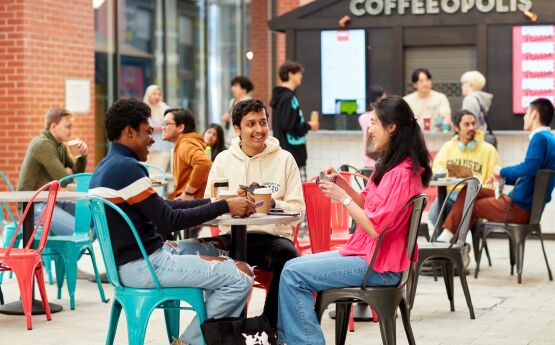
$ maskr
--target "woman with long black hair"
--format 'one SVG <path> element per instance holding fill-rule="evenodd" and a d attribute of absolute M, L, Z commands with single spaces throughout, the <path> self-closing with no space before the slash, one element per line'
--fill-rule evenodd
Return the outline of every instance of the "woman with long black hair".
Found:
<path fill-rule="evenodd" d="M 407 209 L 394 220 L 396 214 L 413 196 L 421 194 L 423 186 L 427 186 L 431 178 L 430 156 L 425 144 L 423 134 L 408 104 L 400 96 L 390 96 L 377 103 L 369 129 L 376 151 L 383 152 L 367 185 L 360 194 L 332 168 L 325 169 L 325 173 L 338 176 L 335 183 L 323 180 L 318 184 L 324 195 L 336 202 L 342 203 L 357 224 L 355 232 L 341 250 L 321 253 L 301 257 L 288 261 L 281 275 L 279 295 L 279 309 L 278 332 L 279 341 L 291 345 L 324 345 L 325 340 L 313 308 L 313 292 L 333 288 L 359 286 L 364 277 L 380 236 L 388 224 L 390 225 L 383 239 L 373 267 L 374 271 L 368 279 L 368 286 L 393 286 L 399 283 L 403 271 L 409 269 L 410 263 L 407 252 L 407 236 L 411 209 Z"/>
<path fill-rule="evenodd" d="M 211 160 L 214 161 L 217 155 L 228 148 L 225 147 L 224 132 L 223 127 L 218 124 L 212 123 L 205 131 L 203 135 L 204 141 L 207 146 L 211 148 L 210 150 L 211 154 Z"/>

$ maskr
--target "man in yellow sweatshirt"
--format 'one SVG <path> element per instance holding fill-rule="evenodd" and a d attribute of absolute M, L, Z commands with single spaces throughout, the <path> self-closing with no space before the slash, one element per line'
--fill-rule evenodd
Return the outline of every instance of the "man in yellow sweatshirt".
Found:
<path fill-rule="evenodd" d="M 488 178 L 492 176 L 494 167 L 501 165 L 501 161 L 497 151 L 493 146 L 483 140 L 483 134 L 477 130 L 476 116 L 471 112 L 467 110 L 458 110 L 453 117 L 453 123 L 456 134 L 452 139 L 442 145 L 440 150 L 433 161 L 433 170 L 436 172 L 441 169 L 447 171 L 447 164 L 455 164 L 467 167 L 471 169 L 474 176 L 478 177 L 483 185 Z M 436 198 L 429 212 L 429 219 L 435 225 L 438 219 L 440 207 Z M 458 192 L 454 192 L 448 200 L 447 208 L 444 214 L 448 214 L 457 197 Z M 452 233 L 444 231 L 438 238 L 438 240 L 448 242 L 452 237 Z"/>
<path fill-rule="evenodd" d="M 191 200 L 203 197 L 212 162 L 205 152 L 206 145 L 202 136 L 195 132 L 195 121 L 193 116 L 190 111 L 186 109 L 166 109 L 162 127 L 163 139 L 174 143 L 173 163 L 174 191 L 169 195 L 169 199 Z"/>

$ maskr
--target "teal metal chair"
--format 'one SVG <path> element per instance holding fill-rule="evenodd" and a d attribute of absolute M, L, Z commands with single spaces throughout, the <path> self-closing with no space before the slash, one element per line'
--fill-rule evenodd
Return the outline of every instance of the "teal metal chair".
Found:
<path fill-rule="evenodd" d="M 154 171 L 159 175 L 157 176 L 151 176 L 154 177 L 159 178 L 160 182 L 162 182 L 162 186 L 160 188 L 160 195 L 163 197 L 167 197 L 168 191 L 167 183 L 168 181 L 166 172 L 160 168 L 154 165 L 152 165 L 145 163 L 141 163 L 149 172 L 149 176 L 152 171 Z"/>
<path fill-rule="evenodd" d="M 70 299 L 70 306 L 71 310 L 75 310 L 75 293 L 77 278 L 77 263 L 83 253 L 90 255 L 101 299 L 103 302 L 107 303 L 96 263 L 96 260 L 92 244 L 93 239 L 90 233 L 91 218 L 91 214 L 87 200 L 77 200 L 75 210 L 75 231 L 73 236 L 48 236 L 47 247 L 54 258 L 55 266 L 57 290 L 57 298 L 60 299 L 62 294 L 62 289 L 65 279 L 67 282 L 67 287 Z M 76 185 L 76 191 L 81 192 L 88 192 L 91 175 L 90 173 L 81 173 L 77 174 L 69 175 L 59 180 L 62 185 L 75 181 Z"/>
<path fill-rule="evenodd" d="M 0 204 L 0 224 L 2 224 L 3 230 L 3 244 L 4 248 L 7 248 L 16 232 L 17 224 L 17 220 L 11 211 L 7 203 L 5 202 Z M 53 281 L 50 252 L 45 248 L 42 253 L 43 261 L 43 269 L 47 272 L 49 285 L 53 285 Z M 0 171 L 0 178 L 6 185 L 9 191 L 13 193 L 14 189 L 13 186 L 6 175 Z M 14 244 L 14 248 L 18 248 L 22 238 L 22 232 L 17 234 Z M 4 272 L 0 272 L 0 284 L 2 284 Z M 41 229 L 40 227 L 37 234 L 40 238 Z M 14 273 L 10 272 L 10 279 Z"/>
<path fill-rule="evenodd" d="M 137 232 L 131 220 L 120 208 L 111 202 L 95 196 L 89 198 L 93 219 L 106 269 L 109 282 L 114 286 L 115 294 L 111 312 L 109 328 L 105 345 L 113 345 L 119 318 L 122 308 L 126 315 L 129 345 L 143 345 L 147 326 L 150 315 L 155 308 L 164 309 L 164 313 L 168 338 L 170 342 L 179 335 L 179 328 L 180 310 L 192 310 L 196 312 L 198 321 L 201 325 L 206 318 L 203 290 L 198 288 L 170 288 L 162 287 L 153 269 Z M 120 215 L 126 222 L 134 236 L 152 277 L 155 288 L 136 288 L 124 287 L 120 282 L 111 243 L 109 228 L 106 216 L 106 207 L 111 208 L 113 212 Z M 185 301 L 191 307 L 180 307 L 180 301 Z"/>

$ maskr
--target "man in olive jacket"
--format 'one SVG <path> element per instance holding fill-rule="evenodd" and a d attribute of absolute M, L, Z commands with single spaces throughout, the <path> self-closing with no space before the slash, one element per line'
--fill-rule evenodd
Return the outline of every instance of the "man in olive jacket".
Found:
<path fill-rule="evenodd" d="M 45 130 L 39 135 L 31 140 L 22 165 L 17 187 L 17 191 L 33 191 L 53 180 L 58 180 L 70 174 L 84 172 L 87 162 L 87 146 L 82 140 L 79 144 L 79 157 L 74 161 L 70 155 L 67 148 L 63 143 L 71 140 L 74 118 L 66 109 L 54 108 L 48 111 L 45 118 Z M 75 207 L 73 202 L 57 202 L 54 212 L 51 225 L 51 233 L 55 235 L 72 235 L 74 231 L 74 219 Z M 35 203 L 35 224 L 44 209 L 45 203 Z"/>

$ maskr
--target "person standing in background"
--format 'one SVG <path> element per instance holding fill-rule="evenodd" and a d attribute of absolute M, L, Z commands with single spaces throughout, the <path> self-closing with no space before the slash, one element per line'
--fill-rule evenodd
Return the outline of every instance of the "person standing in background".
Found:
<path fill-rule="evenodd" d="M 164 171 L 169 172 L 171 156 L 171 151 L 173 147 L 173 144 L 162 139 L 162 126 L 164 119 L 164 112 L 169 108 L 162 100 L 162 95 L 160 87 L 157 85 L 149 85 L 145 91 L 143 102 L 147 104 L 150 107 L 151 111 L 150 125 L 153 127 L 153 131 L 152 135 L 155 142 L 151 147 L 149 155 L 146 163 L 160 168 Z"/>
<path fill-rule="evenodd" d="M 274 136 L 278 140 L 281 147 L 292 154 L 299 168 L 301 178 L 302 182 L 307 180 L 306 171 L 307 152 L 305 135 L 311 130 L 316 131 L 319 129 L 319 123 L 305 121 L 299 102 L 295 94 L 295 90 L 301 85 L 304 71 L 304 68 L 298 62 L 288 61 L 279 67 L 279 77 L 281 81 L 281 85 L 274 88 L 270 104 L 272 108 L 272 128 Z"/>
<path fill-rule="evenodd" d="M 238 102 L 252 98 L 251 93 L 254 88 L 252 81 L 246 76 L 236 76 L 230 81 L 231 87 L 231 91 L 233 98 L 229 102 L 228 111 L 222 116 L 223 126 L 226 132 L 225 141 L 226 146 L 230 146 L 233 138 L 237 136 L 235 132 L 231 123 L 231 115 L 233 107 Z"/>
<path fill-rule="evenodd" d="M 432 90 L 432 76 L 428 69 L 422 68 L 418 68 L 413 71 L 411 78 L 412 84 L 416 91 L 404 97 L 405 101 L 409 104 L 419 124 L 424 131 L 441 131 L 444 124 L 448 127 L 451 125 L 451 110 L 449 102 L 445 94 Z"/>
<path fill-rule="evenodd" d="M 471 111 L 476 116 L 477 130 L 479 130 L 483 133 L 486 133 L 487 125 L 485 117 L 491 106 L 493 95 L 489 93 L 481 91 L 484 87 L 486 83 L 486 79 L 479 71 L 467 71 L 461 77 L 461 90 L 463 97 L 462 108 Z"/>
<path fill-rule="evenodd" d="M 375 165 L 375 161 L 380 157 L 380 153 L 373 151 L 372 147 L 369 147 L 370 141 L 368 129 L 370 125 L 372 115 L 374 114 L 374 103 L 376 103 L 388 96 L 382 86 L 374 85 L 369 88 L 367 96 L 367 112 L 359 116 L 359 123 L 362 130 L 363 138 L 363 159 L 364 167 L 373 169 Z"/>

